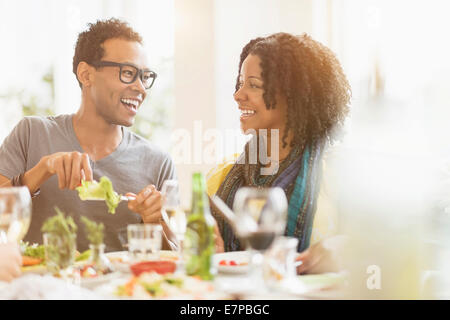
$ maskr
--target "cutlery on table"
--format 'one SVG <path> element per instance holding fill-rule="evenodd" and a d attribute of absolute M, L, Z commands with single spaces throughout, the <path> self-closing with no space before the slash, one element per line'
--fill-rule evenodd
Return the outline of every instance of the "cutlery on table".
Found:
<path fill-rule="evenodd" d="M 236 216 L 235 214 L 222 199 L 215 195 L 211 197 L 209 197 L 211 205 L 227 220 L 234 229 L 236 228 Z"/>

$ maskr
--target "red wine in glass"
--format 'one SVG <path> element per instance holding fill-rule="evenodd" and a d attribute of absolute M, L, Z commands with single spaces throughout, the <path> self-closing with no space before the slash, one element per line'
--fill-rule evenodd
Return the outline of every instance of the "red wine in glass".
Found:
<path fill-rule="evenodd" d="M 259 251 L 263 251 L 269 248 L 276 236 L 275 232 L 271 231 L 267 231 L 259 230 L 260 231 L 256 231 L 248 233 L 247 235 L 242 237 L 242 240 L 247 243 L 252 248 Z"/>

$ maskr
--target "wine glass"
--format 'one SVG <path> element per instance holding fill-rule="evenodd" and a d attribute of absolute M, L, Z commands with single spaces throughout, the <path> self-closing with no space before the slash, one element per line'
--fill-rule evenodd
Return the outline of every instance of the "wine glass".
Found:
<path fill-rule="evenodd" d="M 177 180 L 166 180 L 163 184 L 161 191 L 162 197 L 162 215 L 164 220 L 168 226 L 175 235 L 178 242 L 178 254 L 181 262 L 182 254 L 182 249 L 187 222 L 186 221 L 186 215 L 184 211 L 180 206 L 179 189 Z"/>
<path fill-rule="evenodd" d="M 268 188 L 241 187 L 236 193 L 233 206 L 234 211 L 236 215 L 236 233 L 243 245 L 251 249 L 251 273 L 252 285 L 255 290 L 260 290 L 265 291 L 266 287 L 263 280 L 263 265 L 264 253 L 271 245 L 276 237 L 283 234 L 286 226 L 288 203 L 284 192 L 280 187 Z"/>
<path fill-rule="evenodd" d="M 23 186 L 24 187 L 16 187 L 0 188 L 0 243 L 13 242 L 18 242 L 23 239 L 27 232 L 30 224 L 32 208 L 31 196 L 27 187 Z"/>

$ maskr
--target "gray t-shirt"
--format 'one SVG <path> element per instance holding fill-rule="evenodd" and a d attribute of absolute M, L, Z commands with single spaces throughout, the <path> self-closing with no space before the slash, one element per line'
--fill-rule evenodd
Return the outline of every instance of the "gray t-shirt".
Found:
<path fill-rule="evenodd" d="M 41 226 L 47 218 L 56 214 L 54 206 L 73 217 L 78 227 L 77 242 L 77 249 L 81 251 L 86 250 L 89 244 L 80 217 L 85 216 L 97 222 L 102 222 L 105 226 L 105 239 L 106 251 L 124 250 L 123 246 L 127 241 L 126 228 L 128 224 L 143 222 L 140 215 L 129 210 L 125 201 L 121 202 L 117 208 L 115 214 L 109 214 L 105 201 L 80 201 L 77 190 L 59 189 L 56 174 L 42 184 L 40 195 L 34 198 L 31 224 L 28 232 L 24 240 L 33 243 L 42 243 Z M 10 179 L 33 168 L 43 156 L 59 152 L 83 151 L 74 132 L 71 114 L 52 117 L 24 117 L 5 140 L 0 148 L 0 174 Z M 175 177 L 175 168 L 169 155 L 157 149 L 146 140 L 123 128 L 123 139 L 115 151 L 98 161 L 91 161 L 94 179 L 98 181 L 103 176 L 108 177 L 112 182 L 115 191 L 122 195 L 128 192 L 138 193 L 147 185 L 154 184 L 159 191 L 164 181 Z"/>

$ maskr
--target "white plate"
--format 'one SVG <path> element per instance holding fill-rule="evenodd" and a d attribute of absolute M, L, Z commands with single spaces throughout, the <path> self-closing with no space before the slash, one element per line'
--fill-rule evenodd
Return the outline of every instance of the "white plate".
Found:
<path fill-rule="evenodd" d="M 237 251 L 233 252 L 229 252 L 216 254 L 213 257 L 213 262 L 219 272 L 224 273 L 247 273 L 249 270 L 250 256 L 249 252 L 245 251 Z M 235 261 L 238 265 L 235 266 L 224 265 L 220 265 L 221 260 L 231 261 Z M 244 265 L 239 265 L 240 263 L 247 263 Z"/>
<path fill-rule="evenodd" d="M 114 262 L 120 261 L 118 262 L 124 262 L 128 261 L 128 251 L 116 251 L 112 252 L 105 253 L 105 254 L 111 261 L 111 262 L 115 261 Z"/>
<path fill-rule="evenodd" d="M 107 283 L 112 280 L 115 279 L 119 278 L 122 274 L 119 272 L 113 272 L 108 274 L 91 278 L 81 278 L 80 283 L 81 286 L 85 288 L 92 289 L 100 285 Z"/>
<path fill-rule="evenodd" d="M 129 265 L 130 267 L 130 262 L 128 254 L 128 251 L 117 251 L 115 252 L 110 252 L 105 254 L 106 256 L 110 261 L 113 267 L 116 271 L 118 271 L 126 273 L 130 272 Z"/>
<path fill-rule="evenodd" d="M 43 275 L 47 273 L 47 267 L 44 265 L 36 265 L 34 266 L 25 266 L 21 267 L 21 270 L 23 274 L 26 274 L 31 273 Z"/>
<path fill-rule="evenodd" d="M 297 280 L 299 280 L 304 286 L 308 288 L 309 291 L 315 291 L 326 290 L 338 287 L 344 285 L 346 281 L 347 277 L 346 273 L 333 273 L 328 273 L 309 275 L 301 275 L 297 276 Z"/>

